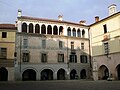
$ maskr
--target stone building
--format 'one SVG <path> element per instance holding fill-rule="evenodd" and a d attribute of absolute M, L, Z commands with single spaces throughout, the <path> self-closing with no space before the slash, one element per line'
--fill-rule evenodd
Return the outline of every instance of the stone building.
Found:
<path fill-rule="evenodd" d="M 0 81 L 13 81 L 14 79 L 14 60 L 15 46 L 15 38 L 17 29 L 14 24 L 0 24 Z"/>
<path fill-rule="evenodd" d="M 101 20 L 99 20 L 99 16 L 95 17 L 95 21 L 97 21 L 91 25 L 90 26 L 90 34 L 91 40 L 90 38 L 91 44 L 92 59 L 93 69 L 93 76 L 94 80 L 108 79 L 109 78 L 116 79 L 120 79 L 120 12 L 117 12 L 116 9 L 116 5 L 114 4 L 108 7 L 109 11 L 109 16 Z"/>
<path fill-rule="evenodd" d="M 77 79 L 75 78 L 82 79 L 89 79 L 91 74 L 90 73 L 90 51 L 89 46 L 90 48 L 88 31 L 89 27 L 85 25 L 85 21 L 82 21 L 82 25 L 81 23 L 75 23 L 64 21 L 62 15 L 58 16 L 58 20 L 39 18 L 30 17 L 26 16 L 22 16 L 22 12 L 20 9 L 18 12 L 18 19 L 16 23 L 17 28 L 18 26 L 18 31 L 16 34 L 16 52 L 17 54 L 15 66 L 15 76 L 16 80 L 54 80 Z"/>

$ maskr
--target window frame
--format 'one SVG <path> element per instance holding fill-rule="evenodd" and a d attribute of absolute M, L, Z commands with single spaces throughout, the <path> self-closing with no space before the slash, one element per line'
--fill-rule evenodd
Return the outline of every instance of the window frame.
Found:
<path fill-rule="evenodd" d="M 22 61 L 25 62 L 29 62 L 30 60 L 30 53 L 26 52 L 23 52 L 22 55 Z"/>
<path fill-rule="evenodd" d="M 41 53 L 41 61 L 42 63 L 46 63 L 47 61 L 47 54 L 45 53 Z"/>
<path fill-rule="evenodd" d="M 7 38 L 7 32 L 2 32 L 2 38 Z"/>
<path fill-rule="evenodd" d="M 58 62 L 64 62 L 64 54 L 60 54 L 59 52 L 58 57 Z"/>

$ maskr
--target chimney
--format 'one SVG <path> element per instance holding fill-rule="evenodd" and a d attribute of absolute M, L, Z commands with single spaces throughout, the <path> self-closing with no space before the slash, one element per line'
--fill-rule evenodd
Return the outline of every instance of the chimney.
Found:
<path fill-rule="evenodd" d="M 63 21 L 63 16 L 61 15 L 59 15 L 58 18 L 59 21 Z"/>
<path fill-rule="evenodd" d="M 99 16 L 96 16 L 95 18 L 95 22 L 98 22 L 99 20 Z"/>
<path fill-rule="evenodd" d="M 108 8 L 109 12 L 109 16 L 116 13 L 116 5 L 114 4 L 110 5 Z"/>
<path fill-rule="evenodd" d="M 83 25 L 86 25 L 86 21 L 85 20 L 81 20 L 79 23 Z"/>
<path fill-rule="evenodd" d="M 18 17 L 21 17 L 22 15 L 22 10 L 20 9 L 18 9 Z"/>

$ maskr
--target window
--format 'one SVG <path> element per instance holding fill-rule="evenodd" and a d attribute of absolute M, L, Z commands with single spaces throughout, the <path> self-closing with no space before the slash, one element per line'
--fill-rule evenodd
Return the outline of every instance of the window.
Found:
<path fill-rule="evenodd" d="M 76 31 L 74 27 L 73 30 L 73 36 L 76 37 Z"/>
<path fill-rule="evenodd" d="M 62 35 L 63 33 L 63 27 L 61 25 L 59 28 L 59 35 Z"/>
<path fill-rule="evenodd" d="M 48 25 L 47 30 L 47 34 L 52 34 L 52 26 L 50 25 Z"/>
<path fill-rule="evenodd" d="M 36 24 L 35 27 L 35 33 L 40 33 L 40 28 L 39 24 Z"/>
<path fill-rule="evenodd" d="M 41 27 L 41 34 L 46 34 L 46 26 L 43 24 Z"/>
<path fill-rule="evenodd" d="M 64 62 L 64 54 L 58 54 L 58 62 Z"/>
<path fill-rule="evenodd" d="M 27 25 L 28 24 L 24 23 L 22 25 L 22 32 L 28 33 L 27 32 Z"/>
<path fill-rule="evenodd" d="M 82 37 L 85 37 L 85 30 L 83 28 L 82 33 Z"/>
<path fill-rule="evenodd" d="M 77 34 L 78 37 L 81 37 L 80 29 L 78 29 Z"/>
<path fill-rule="evenodd" d="M 81 55 L 80 58 L 81 63 L 87 63 L 87 56 L 85 55 Z"/>
<path fill-rule="evenodd" d="M 81 43 L 81 49 L 84 50 L 84 43 Z"/>
<path fill-rule="evenodd" d="M 23 61 L 24 62 L 29 62 L 29 53 L 23 53 L 23 59 L 22 57 Z"/>
<path fill-rule="evenodd" d="M 46 40 L 42 40 L 42 48 L 45 49 L 46 47 Z"/>
<path fill-rule="evenodd" d="M 71 36 L 71 30 L 70 26 L 67 30 L 67 35 L 70 36 Z"/>
<path fill-rule="evenodd" d="M 28 46 L 28 39 L 23 39 L 23 48 L 27 48 Z"/>
<path fill-rule="evenodd" d="M 0 48 L 0 58 L 7 58 L 7 48 Z"/>
<path fill-rule="evenodd" d="M 58 28 L 59 27 L 55 26 L 53 28 L 53 33 L 54 35 L 58 35 Z"/>
<path fill-rule="evenodd" d="M 2 32 L 2 38 L 7 38 L 7 32 Z"/>
<path fill-rule="evenodd" d="M 74 42 L 71 42 L 71 50 L 74 50 Z"/>
<path fill-rule="evenodd" d="M 31 22 L 29 25 L 29 33 L 33 33 L 33 24 Z"/>
<path fill-rule="evenodd" d="M 104 33 L 107 33 L 107 25 L 105 25 L 107 24 L 103 25 L 104 31 Z"/>
<path fill-rule="evenodd" d="M 59 41 L 59 49 L 62 49 L 63 47 L 63 42 L 61 41 Z"/>
<path fill-rule="evenodd" d="M 105 44 L 104 42 L 104 50 L 105 52 L 104 53 L 108 55 L 109 53 L 109 45 L 107 41 Z"/>
<path fill-rule="evenodd" d="M 77 62 L 77 55 L 70 55 L 70 62 L 75 63 Z"/>
<path fill-rule="evenodd" d="M 47 62 L 47 54 L 43 53 L 41 55 L 41 62 Z"/>

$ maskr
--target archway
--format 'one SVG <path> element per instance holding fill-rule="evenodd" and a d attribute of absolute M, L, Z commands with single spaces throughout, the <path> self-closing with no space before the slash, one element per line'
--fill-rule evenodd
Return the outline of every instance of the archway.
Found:
<path fill-rule="evenodd" d="M 29 33 L 33 33 L 33 24 L 31 22 L 29 25 Z"/>
<path fill-rule="evenodd" d="M 57 79 L 60 80 L 65 80 L 65 70 L 63 69 L 59 69 L 57 73 Z"/>
<path fill-rule="evenodd" d="M 70 79 L 76 79 L 76 77 L 77 73 L 75 69 L 73 69 L 70 73 Z"/>
<path fill-rule="evenodd" d="M 81 79 L 86 79 L 86 70 L 84 68 L 82 71 L 81 69 L 80 75 Z"/>
<path fill-rule="evenodd" d="M 31 69 L 28 69 L 24 71 L 22 75 L 22 80 L 25 81 L 35 81 L 36 79 L 36 72 L 35 71 Z"/>
<path fill-rule="evenodd" d="M 120 80 L 120 64 L 116 67 L 117 73 L 117 79 Z"/>
<path fill-rule="evenodd" d="M 2 67 L 0 69 L 0 81 L 8 81 L 8 72 L 6 68 Z"/>
<path fill-rule="evenodd" d="M 107 79 L 109 76 L 109 72 L 108 68 L 104 65 L 100 66 L 100 67 L 98 71 L 98 78 L 101 80 L 107 80 Z"/>
<path fill-rule="evenodd" d="M 53 80 L 53 71 L 49 69 L 44 69 L 41 73 L 41 80 Z"/>
<path fill-rule="evenodd" d="M 39 24 L 36 24 L 35 27 L 35 33 L 39 33 L 38 34 L 40 33 L 40 28 Z"/>
<path fill-rule="evenodd" d="M 22 25 L 22 32 L 28 33 L 27 32 L 27 25 L 28 24 L 24 23 Z"/>

